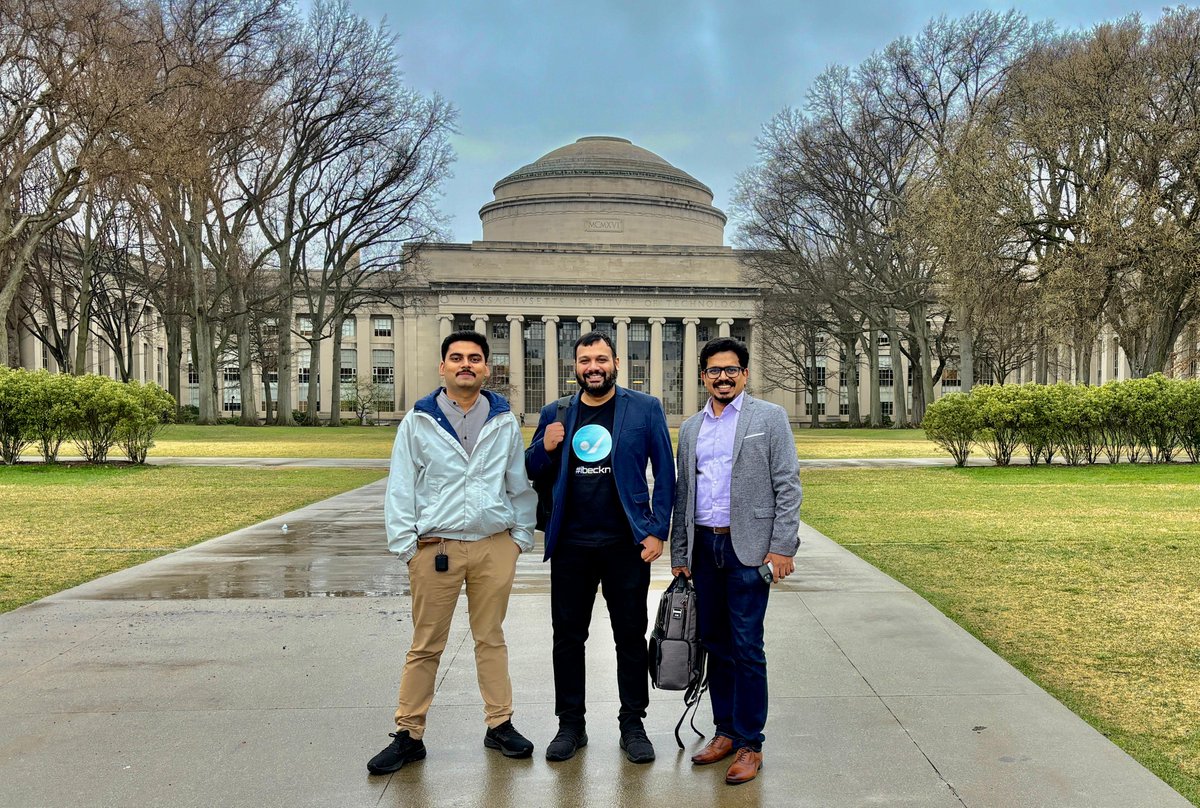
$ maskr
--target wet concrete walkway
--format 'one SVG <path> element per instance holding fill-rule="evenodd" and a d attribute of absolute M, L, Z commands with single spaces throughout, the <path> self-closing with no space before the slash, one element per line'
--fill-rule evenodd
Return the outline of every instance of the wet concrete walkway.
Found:
<path fill-rule="evenodd" d="M 460 602 L 426 736 L 429 758 L 388 777 L 369 777 L 364 762 L 386 743 L 399 673 L 410 632 L 405 566 L 385 553 L 380 482 L 82 586 L 0 616 L 0 806 L 513 806 L 938 806 L 1171 808 L 1189 803 L 912 592 L 806 527 L 795 576 L 772 592 L 767 635 L 772 700 L 763 775 L 747 786 L 726 787 L 721 765 L 695 770 L 686 759 L 703 741 L 687 736 L 687 752 L 678 752 L 672 733 L 682 705 L 678 693 L 653 692 L 647 727 L 659 756 L 649 767 L 628 764 L 617 747 L 615 667 L 603 604 L 597 603 L 589 656 L 589 746 L 570 762 L 551 765 L 541 756 L 554 731 L 547 568 L 538 552 L 522 556 L 507 623 L 518 725 L 538 746 L 531 760 L 510 761 L 482 747 L 483 726 L 464 605 Z M 654 568 L 654 589 L 666 585 L 670 568 L 661 560 Z M 708 730 L 707 699 L 697 726 Z"/>

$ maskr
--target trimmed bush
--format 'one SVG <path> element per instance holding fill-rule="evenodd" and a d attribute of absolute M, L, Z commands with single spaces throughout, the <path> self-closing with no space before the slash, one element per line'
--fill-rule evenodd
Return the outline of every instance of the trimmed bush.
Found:
<path fill-rule="evenodd" d="M 930 406 L 925 424 L 927 437 L 953 456 L 957 465 L 964 465 L 974 443 L 999 465 L 1008 465 L 1015 447 L 1024 444 L 1030 463 L 1051 462 L 1058 453 L 1071 465 L 1093 464 L 1103 455 L 1114 464 L 1127 456 L 1132 463 L 1146 457 L 1153 462 L 1168 462 L 1182 451 L 1192 463 L 1200 462 L 1200 381 L 1173 380 L 1160 375 L 1091 387 L 1062 383 L 1054 385 L 978 386 L 968 395 L 953 392 Z"/>
<path fill-rule="evenodd" d="M 32 441 L 29 424 L 32 410 L 30 391 L 29 373 L 23 370 L 0 367 L 0 459 L 7 465 L 15 465 L 25 447 Z"/>
<path fill-rule="evenodd" d="M 926 437 L 951 454 L 957 467 L 964 466 L 970 454 L 970 448 L 981 425 L 976 402 L 966 393 L 951 393 L 935 401 L 927 410 L 922 423 Z"/>
<path fill-rule="evenodd" d="M 30 417 L 30 437 L 38 444 L 44 463 L 56 462 L 60 446 L 71 436 L 72 425 L 76 416 L 75 377 L 67 374 L 52 374 L 43 370 L 30 374 L 32 411 Z"/>
<path fill-rule="evenodd" d="M 1020 441 L 1019 422 L 1021 391 L 1019 387 L 1011 386 L 979 386 L 969 394 L 976 403 L 980 424 L 976 440 L 983 450 L 997 465 L 1008 466 L 1013 452 Z"/>
<path fill-rule="evenodd" d="M 148 451 L 154 444 L 154 438 L 166 423 L 170 422 L 176 410 L 175 401 L 168 393 L 153 383 L 145 384 L 130 382 L 126 390 L 136 404 L 127 417 L 119 423 L 116 433 L 116 437 L 129 461 L 138 464 L 144 464 Z"/>

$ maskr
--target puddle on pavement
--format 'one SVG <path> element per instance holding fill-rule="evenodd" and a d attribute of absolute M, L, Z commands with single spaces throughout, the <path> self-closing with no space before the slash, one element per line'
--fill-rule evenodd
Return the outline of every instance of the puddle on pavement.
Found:
<path fill-rule="evenodd" d="M 85 586 L 78 597 L 97 600 L 177 600 L 304 598 L 368 598 L 410 595 L 407 566 L 387 551 L 381 512 L 368 506 L 353 514 L 331 509 L 329 522 L 317 520 L 289 523 L 286 534 L 279 519 L 254 527 L 238 537 L 175 553 L 137 569 L 135 575 L 120 575 Z M 534 550 L 519 557 L 513 595 L 550 593 L 550 565 L 543 562 L 540 541 Z M 653 578 L 655 589 L 661 589 L 670 578 L 669 565 L 655 564 Z"/>

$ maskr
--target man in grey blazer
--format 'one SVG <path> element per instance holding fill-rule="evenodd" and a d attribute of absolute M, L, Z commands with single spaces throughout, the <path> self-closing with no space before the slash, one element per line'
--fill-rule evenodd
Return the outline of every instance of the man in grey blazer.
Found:
<path fill-rule="evenodd" d="M 786 411 L 780 406 L 753 398 L 744 391 L 749 375 L 749 352 L 743 343 L 727 337 L 708 341 L 700 353 L 701 378 L 711 397 L 703 409 L 680 426 L 677 454 L 677 480 L 671 541 L 672 572 L 693 578 L 697 592 L 700 637 L 708 653 L 709 688 L 716 730 L 713 739 L 691 761 L 702 766 L 735 756 L 726 773 L 726 783 L 737 784 L 754 779 L 762 766 L 763 729 L 767 718 L 767 685 L 764 626 L 770 584 L 759 570 L 768 566 L 774 583 L 793 573 L 802 498 L 796 450 Z"/>

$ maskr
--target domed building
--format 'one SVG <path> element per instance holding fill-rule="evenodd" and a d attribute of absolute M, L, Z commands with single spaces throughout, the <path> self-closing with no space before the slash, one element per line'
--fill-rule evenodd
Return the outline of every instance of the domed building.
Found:
<path fill-rule="evenodd" d="M 573 344 L 581 333 L 595 329 L 611 333 L 621 361 L 619 384 L 660 397 L 672 424 L 696 411 L 705 398 L 696 372 L 699 346 L 712 337 L 728 334 L 746 341 L 756 353 L 750 319 L 759 294 L 742 283 L 734 250 L 724 245 L 725 215 L 714 206 L 710 188 L 655 154 L 618 137 L 587 137 L 552 151 L 495 183 L 492 200 L 480 209 L 484 239 L 466 244 L 424 244 L 395 311 L 359 315 L 355 337 L 344 340 L 343 349 L 356 345 L 359 366 L 369 350 L 374 378 L 384 380 L 389 349 L 395 359 L 395 416 L 438 385 L 437 358 L 441 339 L 456 329 L 484 331 L 491 345 L 494 382 L 506 388 L 514 409 L 532 424 L 541 406 L 575 390 Z"/>

